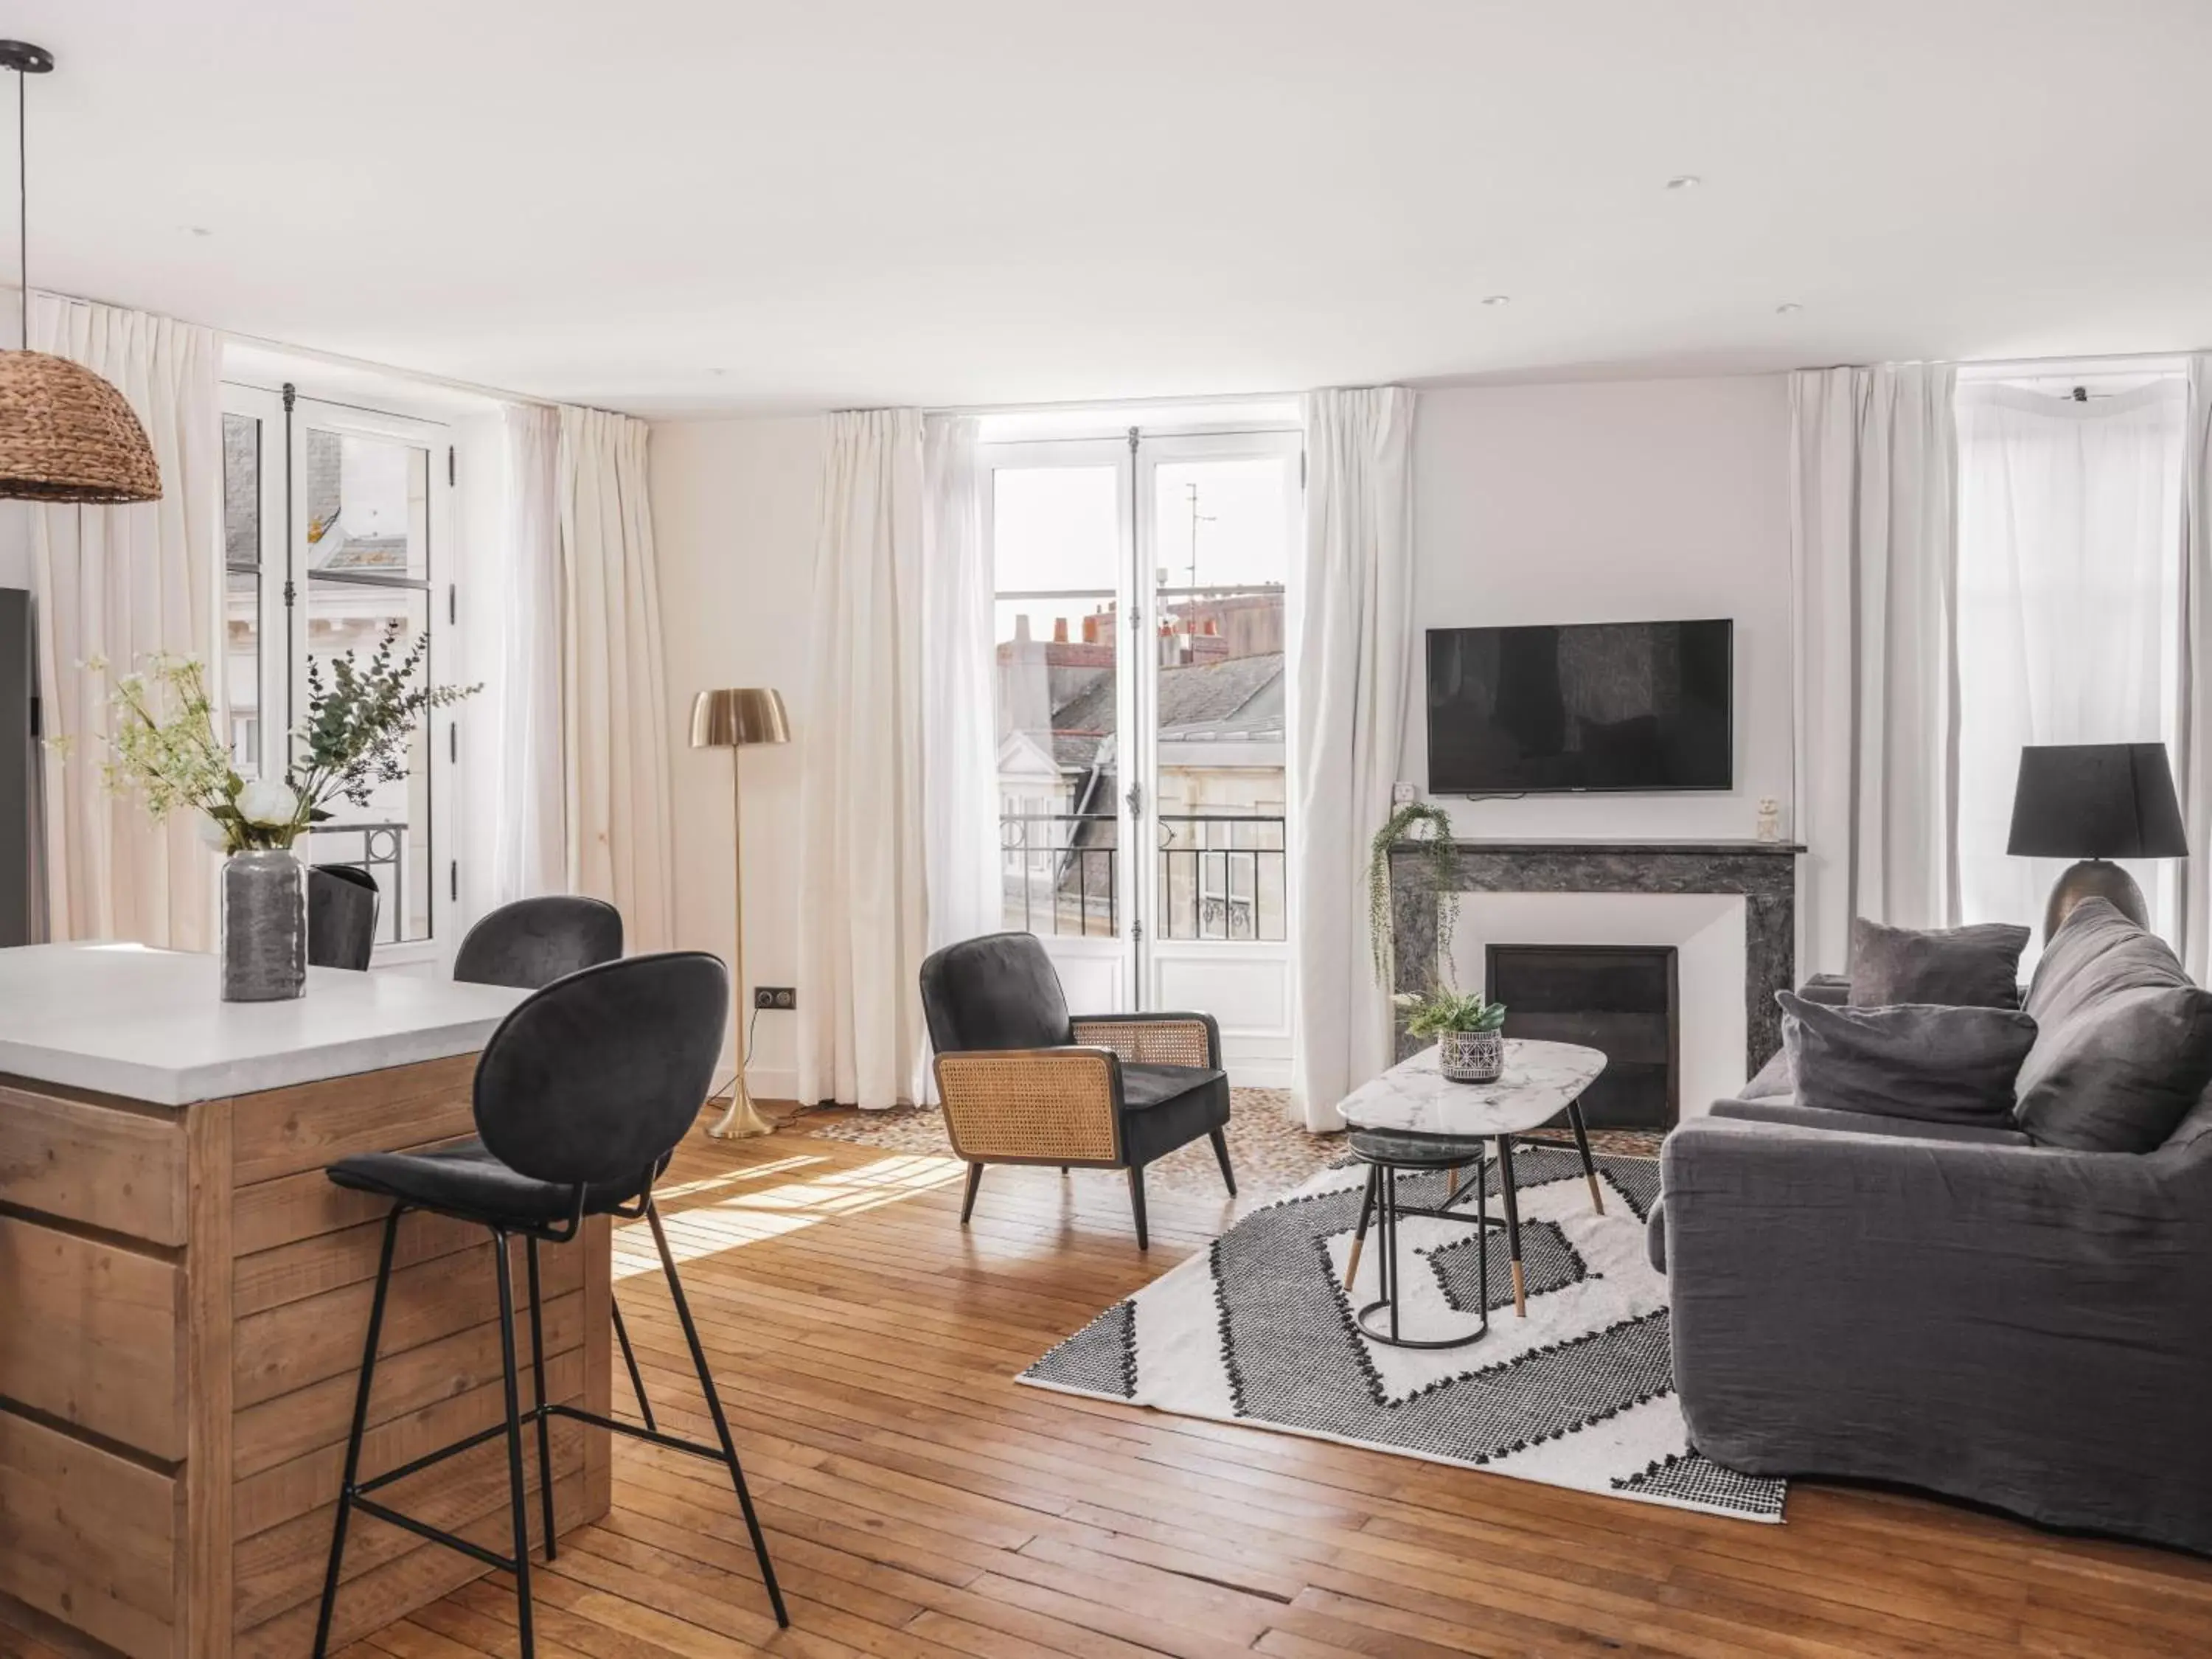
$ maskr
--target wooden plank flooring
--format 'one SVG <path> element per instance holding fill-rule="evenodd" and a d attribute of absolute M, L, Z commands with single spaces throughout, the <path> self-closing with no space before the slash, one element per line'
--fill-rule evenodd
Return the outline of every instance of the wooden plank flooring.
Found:
<path fill-rule="evenodd" d="M 672 1172 L 661 1200 L 782 1575 L 795 1627 L 775 1631 L 732 1497 L 713 1465 L 627 1442 L 615 1448 L 613 1511 L 532 1573 L 545 1659 L 711 1659 L 749 1654 L 1215 1659 L 1658 1654 L 1698 1658 L 2038 1655 L 2088 1659 L 2212 1653 L 2212 1562 L 2114 1543 L 2069 1539 L 1936 1501 L 1799 1483 L 1784 1527 L 1760 1527 L 1016 1387 L 1010 1377 L 1060 1337 L 1203 1244 L 1230 1218 L 1226 1203 L 1158 1200 L 1149 1257 L 1135 1251 L 1120 1176 L 993 1170 L 970 1230 L 957 1226 L 960 1165 L 784 1135 L 729 1146 L 695 1137 Z M 647 1232 L 617 1235 L 615 1284 L 665 1422 L 710 1437 Z M 462 1659 L 516 1654 L 512 1595 L 499 1577 L 483 1579 L 352 1650 L 349 1659 Z"/>

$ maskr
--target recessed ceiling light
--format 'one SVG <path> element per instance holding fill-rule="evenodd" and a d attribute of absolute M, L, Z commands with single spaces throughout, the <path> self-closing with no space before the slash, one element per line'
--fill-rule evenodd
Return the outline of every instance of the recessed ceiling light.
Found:
<path fill-rule="evenodd" d="M 1778 314 L 1788 315 L 1802 312 L 1803 307 L 1801 303 L 1794 301 L 1784 301 L 1777 305 L 1774 309 Z"/>
<path fill-rule="evenodd" d="M 1511 296 L 1500 294 L 1485 296 L 1480 303 L 1487 307 L 1502 307 L 1510 303 Z"/>
<path fill-rule="evenodd" d="M 1685 191 L 1698 187 L 1703 183 L 1701 176 L 1685 174 L 1674 177 L 1667 180 L 1665 188 L 1670 191 Z"/>

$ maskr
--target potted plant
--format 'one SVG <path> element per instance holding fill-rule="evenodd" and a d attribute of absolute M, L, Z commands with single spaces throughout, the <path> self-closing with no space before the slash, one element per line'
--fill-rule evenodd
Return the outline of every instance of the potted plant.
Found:
<path fill-rule="evenodd" d="M 295 760 L 283 777 L 245 781 L 217 733 L 203 665 L 197 659 L 162 654 L 115 680 L 107 700 L 115 718 L 103 775 L 110 790 L 138 794 L 157 823 L 180 809 L 198 813 L 200 838 L 226 856 L 219 890 L 221 993 L 225 1000 L 276 1000 L 298 997 L 306 988 L 306 870 L 291 850 L 298 836 L 331 817 L 337 800 L 368 807 L 374 787 L 407 776 L 407 740 L 429 710 L 457 702 L 480 689 L 416 685 L 429 643 L 425 634 L 398 655 L 399 626 L 394 623 L 364 667 L 349 652 L 328 665 L 310 659 L 308 719 L 293 732 Z M 83 666 L 104 674 L 107 664 L 95 658 Z"/>
<path fill-rule="evenodd" d="M 1502 1075 L 1504 1059 L 1502 1028 L 1507 1011 L 1503 1004 L 1490 1002 L 1480 994 L 1462 994 L 1446 987 L 1420 994 L 1405 993 L 1395 999 L 1405 1015 L 1405 1030 L 1415 1038 L 1436 1038 L 1439 1050 L 1439 1070 L 1447 1079 L 1470 1084 L 1494 1082 Z"/>
<path fill-rule="evenodd" d="M 1449 963 L 1459 900 L 1457 854 L 1453 827 L 1446 811 L 1433 803 L 1414 801 L 1398 806 L 1371 839 L 1368 872 L 1369 920 L 1372 957 L 1377 982 L 1387 989 L 1395 978 L 1395 939 L 1391 884 L 1391 854 L 1401 842 L 1420 848 L 1418 867 L 1434 895 L 1437 906 L 1437 957 L 1422 977 L 1433 983 L 1438 964 Z"/>

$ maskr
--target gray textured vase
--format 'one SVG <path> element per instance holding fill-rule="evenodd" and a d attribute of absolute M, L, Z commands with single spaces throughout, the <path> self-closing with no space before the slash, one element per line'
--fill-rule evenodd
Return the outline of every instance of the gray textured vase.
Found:
<path fill-rule="evenodd" d="M 261 1001 L 296 999 L 304 994 L 307 966 L 306 868 L 289 850 L 258 849 L 233 854 L 222 872 L 220 962 L 222 1000 Z"/>
<path fill-rule="evenodd" d="M 1498 1030 L 1485 1031 L 1453 1031 L 1442 1034 L 1439 1042 L 1439 1071 L 1449 1081 L 1475 1084 L 1497 1081 L 1503 1073 L 1503 1033 Z"/>

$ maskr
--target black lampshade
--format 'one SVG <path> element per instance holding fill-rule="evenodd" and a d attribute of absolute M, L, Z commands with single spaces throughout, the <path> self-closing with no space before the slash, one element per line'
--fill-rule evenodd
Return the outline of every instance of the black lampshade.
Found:
<path fill-rule="evenodd" d="M 2010 855 L 2075 859 L 2176 858 L 2188 854 L 2185 830 L 2166 748 L 2160 743 L 2028 745 L 2022 749 L 2008 851 Z"/>

